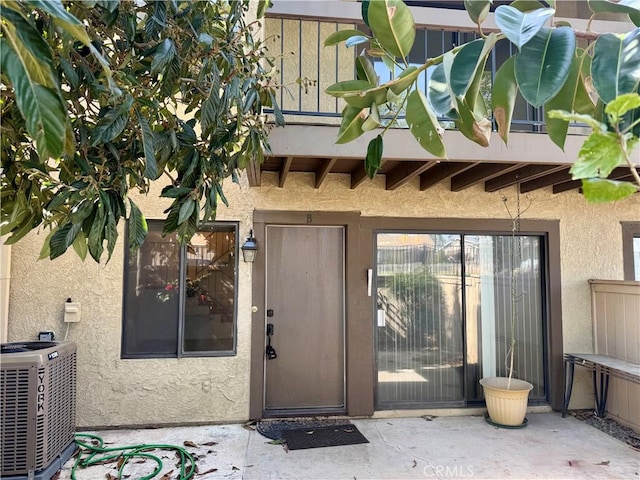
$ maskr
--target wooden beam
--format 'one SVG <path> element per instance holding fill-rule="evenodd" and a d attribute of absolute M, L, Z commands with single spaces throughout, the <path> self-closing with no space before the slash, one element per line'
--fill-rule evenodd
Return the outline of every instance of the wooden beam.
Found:
<path fill-rule="evenodd" d="M 432 161 L 417 162 L 413 161 L 409 162 L 401 162 L 394 168 L 386 174 L 386 190 L 393 190 L 405 184 L 413 178 L 426 171 L 438 163 L 433 159 Z"/>
<path fill-rule="evenodd" d="M 367 174 L 364 167 L 364 161 L 359 163 L 357 167 L 351 172 L 351 189 L 354 189 L 362 183 L 368 178 Z"/>
<path fill-rule="evenodd" d="M 556 194 L 575 189 L 581 189 L 582 185 L 582 180 L 571 180 L 565 182 L 554 184 L 552 188 L 553 193 Z M 608 179 L 612 180 L 623 181 L 628 181 L 633 180 L 633 176 L 627 167 L 618 167 L 612 171 L 608 178 Z"/>
<path fill-rule="evenodd" d="M 420 190 L 422 191 L 426 190 L 436 184 L 445 179 L 469 169 L 478 164 L 478 162 L 441 162 L 431 168 L 426 172 L 420 175 Z"/>
<path fill-rule="evenodd" d="M 571 190 L 581 188 L 582 184 L 581 180 L 571 180 L 564 182 L 555 184 L 551 187 L 554 194 L 560 193 Z"/>
<path fill-rule="evenodd" d="M 364 164 L 365 164 L 364 159 L 351 173 L 351 189 L 354 189 L 362 183 L 369 178 L 366 172 Z M 381 162 L 380 167 L 385 163 L 384 158 Z"/>
<path fill-rule="evenodd" d="M 279 188 L 283 188 L 284 184 L 289 173 L 293 158 L 294 157 L 286 157 L 281 168 L 279 177 Z"/>
<path fill-rule="evenodd" d="M 566 182 L 571 180 L 571 176 L 569 173 L 569 168 L 565 168 L 561 170 L 548 175 L 545 175 L 532 180 L 520 183 L 520 193 L 527 193 L 542 188 L 558 183 Z"/>
<path fill-rule="evenodd" d="M 485 182 L 485 192 L 494 192 L 506 187 L 519 183 L 537 178 L 541 176 L 556 172 L 565 168 L 564 166 L 536 165 L 526 165 L 508 173 L 493 178 Z"/>
<path fill-rule="evenodd" d="M 464 172 L 457 174 L 451 178 L 451 191 L 460 191 L 478 183 L 492 178 L 505 173 L 511 170 L 518 168 L 520 164 L 509 164 L 496 163 L 492 164 L 480 164 Z"/>
<path fill-rule="evenodd" d="M 337 160 L 337 156 L 333 158 L 323 160 L 321 165 L 316 172 L 315 187 L 317 190 L 322 185 L 331 169 Z"/>
<path fill-rule="evenodd" d="M 259 164 L 256 160 L 252 160 L 249 164 L 247 168 L 247 175 L 250 187 L 257 187 L 261 186 L 261 169 Z"/>

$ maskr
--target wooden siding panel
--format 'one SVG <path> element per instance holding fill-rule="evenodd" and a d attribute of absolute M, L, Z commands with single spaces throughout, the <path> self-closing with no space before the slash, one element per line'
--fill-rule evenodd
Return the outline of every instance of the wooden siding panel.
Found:
<path fill-rule="evenodd" d="M 625 300 L 624 309 L 626 321 L 625 320 L 626 331 L 625 340 L 626 360 L 637 363 L 640 363 L 640 294 L 633 296 L 625 296 Z"/>
<path fill-rule="evenodd" d="M 593 326 L 594 340 L 594 353 L 604 354 L 640 364 L 640 282 L 628 281 L 607 281 L 591 280 Z M 618 378 L 611 378 L 610 383 L 607 409 L 608 413 L 622 423 L 640 432 L 640 385 Z"/>

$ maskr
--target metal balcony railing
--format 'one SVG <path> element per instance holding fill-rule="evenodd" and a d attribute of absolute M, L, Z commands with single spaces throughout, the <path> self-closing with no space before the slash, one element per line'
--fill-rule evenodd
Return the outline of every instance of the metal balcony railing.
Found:
<path fill-rule="evenodd" d="M 324 90 L 336 82 L 355 79 L 355 56 L 362 53 L 362 46 L 346 48 L 344 44 L 332 47 L 323 47 L 325 38 L 337 30 L 357 28 L 366 32 L 367 26 L 328 20 L 307 20 L 269 17 L 265 23 L 265 38 L 271 55 L 276 57 L 277 80 L 281 86 L 279 94 L 279 104 L 288 123 L 327 124 L 339 124 L 343 102 L 326 94 Z M 415 45 L 408 57 L 409 64 L 422 64 L 426 59 L 438 56 L 459 44 L 467 42 L 476 38 L 475 32 L 417 29 Z M 515 106 L 511 130 L 538 133 L 544 129 L 544 118 L 542 108 L 534 108 L 519 96 Z M 499 67 L 513 52 L 513 47 L 507 40 L 498 43 L 485 68 L 486 80 L 482 87 L 483 95 L 489 100 L 494 75 Z M 382 82 L 391 79 L 399 72 L 393 72 L 378 58 L 373 64 Z M 431 70 L 427 70 L 418 80 L 420 89 L 426 89 Z M 453 128 L 453 123 L 442 117 L 444 128 Z M 404 127 L 401 120 L 398 126 Z"/>

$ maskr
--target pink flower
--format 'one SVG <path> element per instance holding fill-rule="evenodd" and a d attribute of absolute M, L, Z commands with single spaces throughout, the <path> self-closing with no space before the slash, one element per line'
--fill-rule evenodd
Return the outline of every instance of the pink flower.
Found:
<path fill-rule="evenodd" d="M 166 285 L 165 289 L 166 291 L 170 291 L 174 289 L 174 286 L 171 284 L 167 284 L 169 285 Z"/>

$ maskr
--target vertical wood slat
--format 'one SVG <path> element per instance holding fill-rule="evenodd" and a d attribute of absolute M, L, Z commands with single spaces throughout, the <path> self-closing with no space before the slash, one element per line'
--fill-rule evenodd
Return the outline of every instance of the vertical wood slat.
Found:
<path fill-rule="evenodd" d="M 640 282 L 628 281 L 612 281 L 590 280 L 592 303 L 592 312 L 594 353 L 609 355 L 618 358 L 640 364 Z M 617 378 L 611 378 L 608 399 L 608 413 L 624 424 L 640 430 L 640 409 L 636 406 L 640 405 L 640 385 Z"/>

